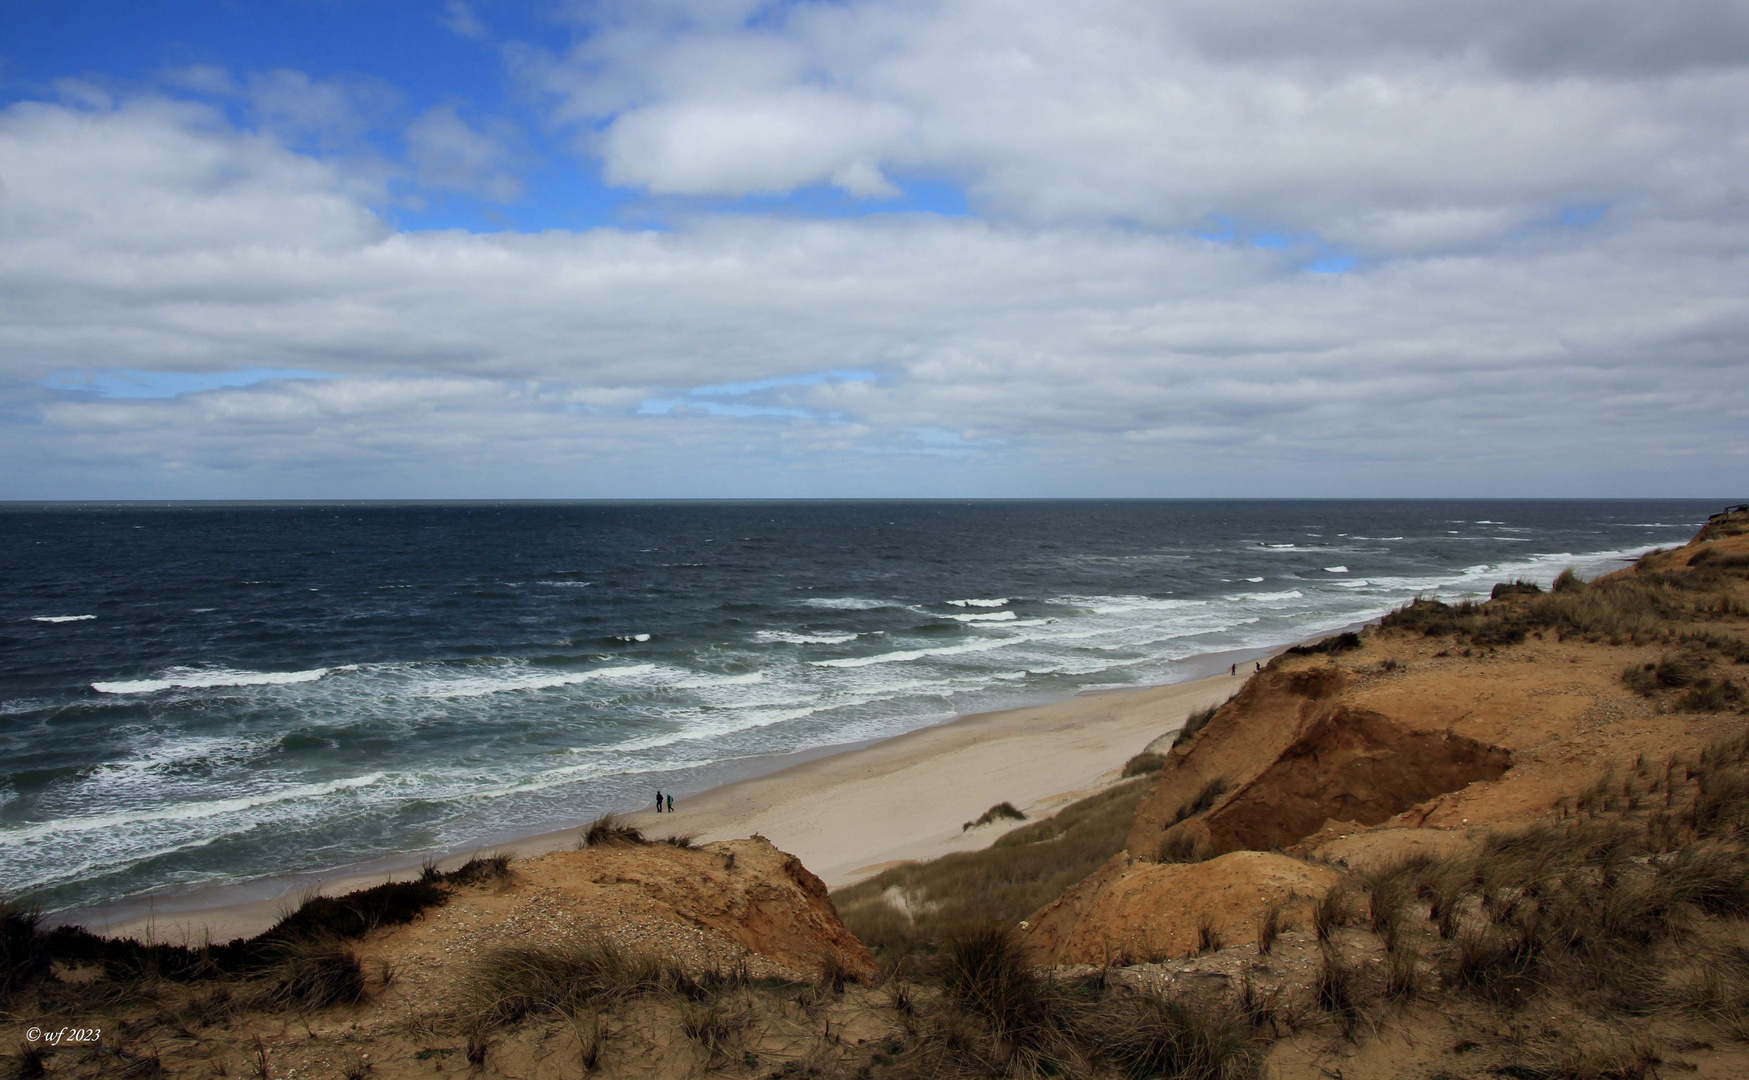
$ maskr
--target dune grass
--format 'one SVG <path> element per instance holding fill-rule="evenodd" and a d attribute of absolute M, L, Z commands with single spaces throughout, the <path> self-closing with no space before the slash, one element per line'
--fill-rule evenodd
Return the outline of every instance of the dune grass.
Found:
<path fill-rule="evenodd" d="M 962 831 L 985 826 L 1001 820 L 1016 820 L 1023 821 L 1027 819 L 1025 814 L 1008 801 L 1003 801 L 991 807 L 975 820 L 966 822 L 962 827 Z"/>
<path fill-rule="evenodd" d="M 1490 601 L 1468 601 L 1452 604 L 1422 597 L 1386 616 L 1381 625 L 1434 636 L 1454 636 L 1484 647 L 1515 644 L 1536 633 L 1616 645 L 1670 643 L 1686 639 L 1723 646 L 1734 657 L 1744 652 L 1740 637 L 1726 634 L 1713 643 L 1684 633 L 1687 625 L 1749 615 L 1749 606 L 1737 597 L 1749 566 L 1732 557 L 1696 558 L 1687 570 L 1641 568 L 1588 583 L 1565 570 L 1548 593 L 1517 587 L 1498 590 Z"/>
<path fill-rule="evenodd" d="M 889 968 L 916 953 L 933 953 L 947 928 L 969 922 L 1015 924 L 1074 885 L 1123 848 L 1136 806 L 1152 781 L 1145 777 L 1124 781 L 1104 791 L 1071 804 L 1054 815 L 1014 829 L 983 850 L 958 853 L 890 869 L 863 882 L 835 891 L 833 898 L 844 924 Z"/>

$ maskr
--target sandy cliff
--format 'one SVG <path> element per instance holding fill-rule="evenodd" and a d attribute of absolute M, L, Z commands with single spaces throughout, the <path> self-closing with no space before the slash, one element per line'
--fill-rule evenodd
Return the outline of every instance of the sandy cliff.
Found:
<path fill-rule="evenodd" d="M 1491 828 L 1526 825 L 1562 814 L 1597 783 L 1600 771 L 1692 754 L 1742 729 L 1743 630 L 1749 597 L 1742 575 L 1721 572 L 1749 563 L 1749 520 L 1740 514 L 1715 523 L 1680 550 L 1655 555 L 1588 587 L 1553 592 L 1501 590 L 1491 603 L 1469 607 L 1422 604 L 1329 649 L 1281 656 L 1250 681 L 1194 738 L 1176 750 L 1136 813 L 1124 853 L 1030 919 L 1026 939 L 1037 957 L 1053 963 L 1103 963 L 1114 957 L 1153 959 L 1194 952 L 1199 920 L 1224 928 L 1227 942 L 1254 940 L 1257 909 L 1275 900 L 1305 909 L 1335 878 L 1317 872 L 1316 860 L 1360 868 L 1418 853 L 1447 854 L 1474 844 Z"/>

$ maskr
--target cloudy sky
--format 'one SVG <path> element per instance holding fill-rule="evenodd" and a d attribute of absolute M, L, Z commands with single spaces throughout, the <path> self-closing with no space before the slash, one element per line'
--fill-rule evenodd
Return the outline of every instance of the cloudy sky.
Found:
<path fill-rule="evenodd" d="M 988 0 L 638 0 L 30 0 L 0 6 L 0 498 L 1428 495 L 1741 497 L 1749 456 L 1749 0 L 1442 0 L 1079 0 L 1071 5 Z"/>

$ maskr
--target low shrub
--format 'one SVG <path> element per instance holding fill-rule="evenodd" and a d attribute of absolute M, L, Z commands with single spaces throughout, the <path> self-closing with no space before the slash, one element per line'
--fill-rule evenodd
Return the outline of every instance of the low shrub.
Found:
<path fill-rule="evenodd" d="M 1298 645 L 1288 648 L 1286 652 L 1293 655 L 1337 654 L 1361 648 L 1362 644 L 1360 636 L 1354 632 L 1344 632 L 1313 643 Z"/>
<path fill-rule="evenodd" d="M 1494 584 L 1490 594 L 1490 599 L 1499 599 L 1503 597 L 1515 595 L 1539 595 L 1544 591 L 1535 582 L 1526 580 L 1521 578 L 1509 583 L 1505 582 Z"/>

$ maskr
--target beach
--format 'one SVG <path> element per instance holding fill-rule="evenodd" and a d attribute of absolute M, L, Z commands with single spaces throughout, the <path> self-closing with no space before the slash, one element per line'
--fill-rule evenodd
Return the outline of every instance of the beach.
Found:
<path fill-rule="evenodd" d="M 959 717 L 951 721 L 711 789 L 678 802 L 672 815 L 645 811 L 626 818 L 653 838 L 682 834 L 703 841 L 763 835 L 833 887 L 853 883 L 897 862 L 983 847 L 1020 822 L 1010 820 L 964 831 L 962 825 L 1005 800 L 1033 819 L 1120 779 L 1124 762 L 1162 736 L 1176 730 L 1190 712 L 1224 701 L 1242 686 L 1248 670 L 1166 685 L 1086 694 L 1065 701 Z M 179 898 L 178 907 L 137 910 L 88 924 L 97 933 L 173 942 L 222 941 L 261 932 L 295 905 L 300 895 L 201 905 L 197 894 Z M 330 896 L 419 873 L 412 862 L 388 872 L 340 874 L 321 882 L 316 891 Z M 577 828 L 536 835 L 494 848 L 526 859 L 576 844 Z"/>
<path fill-rule="evenodd" d="M 969 716 L 761 777 L 720 787 L 677 805 L 675 814 L 639 813 L 629 819 L 650 836 L 690 835 L 703 842 L 759 834 L 793 855 L 832 888 L 853 883 L 896 863 L 984 847 L 1020 821 L 1008 820 L 978 828 L 961 828 L 997 803 L 1008 802 L 1034 819 L 1120 779 L 1123 764 L 1154 740 L 1178 728 L 1188 713 L 1225 700 L 1241 686 L 1248 671 L 1163 686 L 1092 694 L 1057 703 Z"/>

